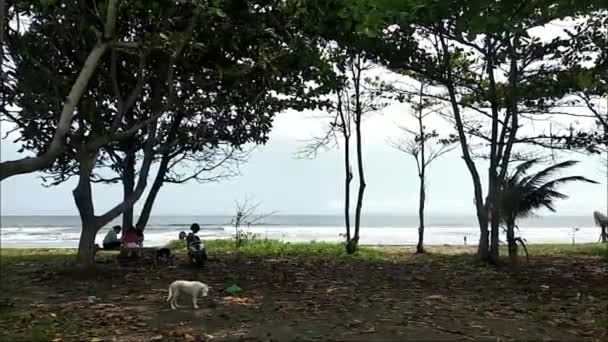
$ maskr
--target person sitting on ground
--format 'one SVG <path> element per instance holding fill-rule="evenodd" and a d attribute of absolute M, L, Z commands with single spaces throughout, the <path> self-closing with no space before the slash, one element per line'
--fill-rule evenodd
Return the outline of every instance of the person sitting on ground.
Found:
<path fill-rule="evenodd" d="M 138 233 L 136 229 L 133 227 L 129 227 L 125 236 L 124 240 L 124 244 L 127 249 L 136 249 L 136 252 L 137 251 L 143 247 L 143 232 Z M 133 253 L 129 252 L 129 256 L 133 255 L 131 254 Z M 142 253 L 137 253 L 138 255 Z"/>
<path fill-rule="evenodd" d="M 200 230 L 200 226 L 196 223 L 195 223 L 191 225 L 191 233 L 188 233 L 188 236 L 186 237 L 186 241 L 188 249 L 196 250 L 200 250 L 201 248 L 200 238 L 195 234 Z"/>
<path fill-rule="evenodd" d="M 114 249 L 118 249 L 121 245 L 121 241 L 122 240 L 118 239 L 117 235 L 121 230 L 121 226 L 117 225 L 110 229 L 106 235 L 103 240 L 103 249 L 110 250 Z"/>
<path fill-rule="evenodd" d="M 191 232 L 187 235 L 186 239 L 186 243 L 189 259 L 194 263 L 203 266 L 207 259 L 207 253 L 204 245 L 200 239 L 196 234 L 200 231 L 200 227 L 197 223 L 191 224 Z"/>

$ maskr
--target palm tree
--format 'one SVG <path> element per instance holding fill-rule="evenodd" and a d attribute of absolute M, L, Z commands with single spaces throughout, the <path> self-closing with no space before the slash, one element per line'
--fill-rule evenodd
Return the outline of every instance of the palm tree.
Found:
<path fill-rule="evenodd" d="M 509 256 L 511 259 L 512 263 L 517 263 L 517 242 L 515 238 L 514 231 L 518 219 L 532 216 L 537 209 L 546 208 L 555 212 L 554 203 L 556 200 L 565 199 L 569 196 L 557 191 L 557 187 L 566 183 L 579 181 L 589 183 L 597 184 L 598 183 L 582 176 L 570 176 L 549 180 L 550 177 L 561 170 L 566 169 L 578 163 L 577 161 L 566 161 L 550 166 L 539 172 L 534 174 L 528 174 L 529 169 L 539 163 L 540 159 L 532 159 L 517 166 L 514 171 L 505 178 L 500 189 L 498 199 L 498 210 L 501 222 L 506 225 Z"/>

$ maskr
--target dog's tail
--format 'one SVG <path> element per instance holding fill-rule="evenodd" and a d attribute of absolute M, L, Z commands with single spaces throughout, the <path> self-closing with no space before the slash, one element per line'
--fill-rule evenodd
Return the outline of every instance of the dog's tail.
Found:
<path fill-rule="evenodd" d="M 172 297 L 172 288 L 170 285 L 168 292 L 168 296 L 166 300 L 168 302 Z"/>

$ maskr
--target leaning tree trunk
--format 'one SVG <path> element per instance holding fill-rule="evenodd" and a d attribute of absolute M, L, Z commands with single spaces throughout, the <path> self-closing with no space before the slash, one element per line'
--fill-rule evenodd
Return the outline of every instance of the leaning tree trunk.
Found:
<path fill-rule="evenodd" d="M 424 217 L 425 201 L 426 195 L 424 179 L 424 173 L 422 173 L 420 177 L 419 210 L 418 214 L 419 214 L 418 240 L 416 253 L 424 253 L 424 232 L 425 228 Z"/>
<path fill-rule="evenodd" d="M 161 188 L 164 183 L 164 178 L 167 171 L 170 158 L 168 154 L 164 154 L 161 160 L 157 174 L 149 192 L 136 225 L 138 229 L 144 230 L 149 220 L 154 204 L 156 198 Z"/>
<path fill-rule="evenodd" d="M 97 233 L 100 228 L 94 213 L 94 208 L 92 199 L 91 178 L 91 174 L 97 155 L 98 154 L 91 155 L 85 151 L 78 152 L 77 157 L 79 164 L 79 181 L 76 187 L 73 191 L 74 200 L 80 215 L 82 227 L 77 256 L 77 262 L 82 265 L 89 265 L 94 263 L 95 253 L 95 238 Z"/>

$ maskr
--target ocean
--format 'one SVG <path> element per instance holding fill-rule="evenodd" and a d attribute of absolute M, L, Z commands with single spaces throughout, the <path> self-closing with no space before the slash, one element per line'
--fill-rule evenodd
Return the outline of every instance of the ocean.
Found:
<path fill-rule="evenodd" d="M 78 216 L 1 216 L 0 245 L 4 247 L 77 247 L 80 231 L 80 221 Z M 259 222 L 244 229 L 257 234 L 261 237 L 292 242 L 327 241 L 332 242 L 344 241 L 341 236 L 344 232 L 343 217 L 339 215 L 276 215 L 265 218 Z M 596 242 L 599 236 L 599 228 L 595 228 L 591 215 L 587 216 L 553 216 L 539 217 L 523 220 L 519 223 L 520 229 L 516 234 L 524 238 L 529 243 L 571 243 L 574 237 L 577 243 Z M 151 218 L 145 232 L 145 246 L 161 246 L 171 240 L 177 239 L 179 231 L 188 231 L 190 224 L 197 222 L 201 227 L 200 236 L 204 239 L 222 239 L 234 237 L 235 231 L 230 216 L 156 216 Z M 414 245 L 417 241 L 417 217 L 400 215 L 365 215 L 362 219 L 360 243 L 370 245 Z M 425 243 L 429 245 L 462 245 L 466 243 L 472 245 L 477 244 L 479 233 L 474 216 L 427 215 L 426 222 Z M 100 244 L 108 229 L 115 224 L 120 224 L 120 220 L 116 220 L 98 232 L 96 241 Z"/>

